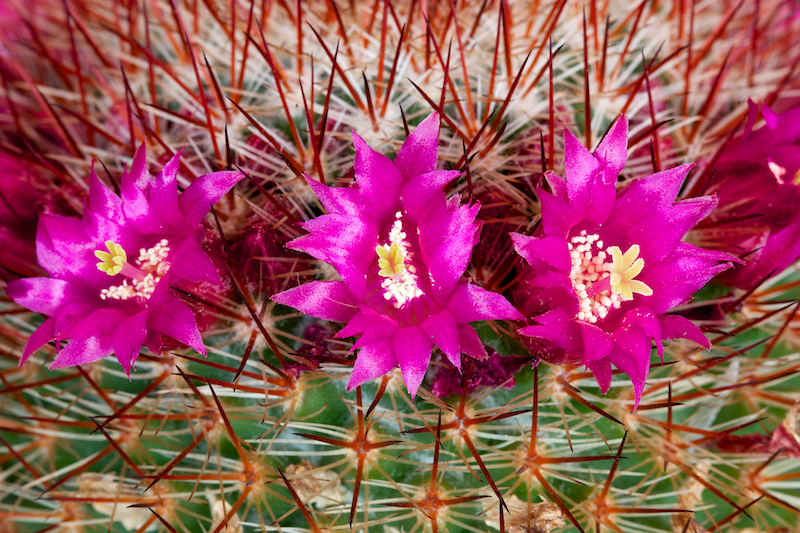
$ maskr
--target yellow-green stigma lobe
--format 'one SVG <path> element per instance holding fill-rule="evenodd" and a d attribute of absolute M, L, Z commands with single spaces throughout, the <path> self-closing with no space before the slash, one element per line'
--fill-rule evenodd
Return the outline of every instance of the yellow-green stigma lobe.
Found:
<path fill-rule="evenodd" d="M 633 244 L 623 255 L 620 248 L 615 246 L 609 247 L 608 249 L 612 256 L 612 262 L 610 281 L 612 293 L 620 294 L 623 300 L 628 301 L 633 300 L 633 293 L 649 296 L 653 294 L 652 289 L 643 282 L 633 279 L 639 275 L 644 267 L 644 260 L 639 257 L 640 249 L 639 245 Z"/>
<path fill-rule="evenodd" d="M 100 250 L 95 251 L 94 254 L 101 262 L 97 264 L 97 268 L 110 276 L 114 276 L 120 273 L 127 261 L 127 255 L 125 251 L 120 245 L 109 240 L 105 242 L 108 252 Z"/>
<path fill-rule="evenodd" d="M 376 247 L 376 251 L 379 257 L 378 263 L 380 268 L 379 275 L 383 277 L 390 277 L 401 274 L 405 269 L 404 261 L 406 256 L 396 243 L 392 243 L 388 251 L 385 246 L 380 245 Z"/>

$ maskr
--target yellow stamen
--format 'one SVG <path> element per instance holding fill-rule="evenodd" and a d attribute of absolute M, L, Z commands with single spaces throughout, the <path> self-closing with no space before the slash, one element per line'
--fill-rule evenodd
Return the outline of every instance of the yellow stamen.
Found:
<path fill-rule="evenodd" d="M 406 257 L 400 248 L 394 242 L 388 250 L 383 246 L 380 245 L 376 247 L 376 251 L 379 257 L 378 264 L 380 268 L 379 275 L 383 277 L 391 277 L 402 273 L 405 269 L 404 261 Z"/>
<path fill-rule="evenodd" d="M 652 289 L 643 282 L 633 279 L 640 274 L 644 266 L 644 260 L 639 257 L 640 249 L 639 245 L 634 244 L 623 254 L 620 248 L 615 246 L 609 247 L 608 250 L 611 253 L 613 262 L 610 274 L 611 293 L 620 294 L 623 300 L 628 301 L 633 300 L 633 293 L 649 296 L 653 294 Z"/>
<path fill-rule="evenodd" d="M 127 261 L 127 256 L 125 250 L 119 245 L 109 240 L 105 242 L 108 252 L 98 250 L 94 252 L 95 256 L 102 262 L 97 263 L 97 268 L 111 276 L 119 274 L 122 270 Z"/>

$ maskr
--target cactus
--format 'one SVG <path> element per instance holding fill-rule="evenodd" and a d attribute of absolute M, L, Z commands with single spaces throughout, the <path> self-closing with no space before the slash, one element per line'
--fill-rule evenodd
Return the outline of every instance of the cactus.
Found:
<path fill-rule="evenodd" d="M 794 532 L 800 511 L 800 442 L 796 268 L 775 269 L 744 286 L 718 277 L 677 310 L 703 328 L 713 347 L 710 352 L 685 339 L 668 342 L 662 363 L 654 353 L 640 401 L 628 379 L 616 373 L 605 395 L 583 365 L 556 362 L 507 319 L 473 324 L 490 357 L 482 362 L 464 356 L 460 373 L 438 349 L 416 398 L 409 397 L 399 368 L 348 392 L 346 387 L 354 362 L 352 340 L 335 337 L 338 326 L 275 303 L 270 296 L 308 281 L 336 279 L 331 266 L 285 246 L 304 233 L 298 223 L 319 217 L 324 210 L 302 174 L 324 184 L 346 186 L 354 179 L 351 128 L 382 153 L 392 154 L 432 110 L 441 115 L 438 168 L 463 172 L 445 191 L 481 203 L 482 231 L 465 276 L 479 287 L 512 297 L 524 270 L 508 232 L 531 234 L 542 219 L 538 192 L 545 170 L 564 174 L 563 127 L 593 150 L 621 112 L 631 118 L 628 158 L 619 187 L 636 177 L 696 162 L 679 198 L 694 198 L 712 190 L 715 170 L 747 127 L 748 100 L 788 108 L 796 91 L 797 12 L 790 3 L 774 0 L 735 3 L 576 1 L 397 2 L 154 0 L 119 2 L 41 0 L 0 5 L 3 185 L 0 224 L 8 249 L 0 252 L 3 282 L 43 275 L 35 250 L 35 225 L 40 214 L 83 215 L 91 170 L 112 191 L 143 141 L 151 169 L 159 169 L 183 146 L 177 183 L 182 190 L 201 175 L 226 169 L 246 176 L 203 222 L 200 238 L 223 283 L 176 284 L 173 295 L 192 308 L 208 357 L 166 337 L 159 354 L 142 349 L 129 376 L 113 358 L 48 371 L 59 346 L 47 344 L 19 366 L 24 344 L 44 319 L 4 296 L 0 308 L 0 531 L 246 532 L 251 531 L 445 531 Z M 686 239 L 712 248 L 737 225 L 719 216 L 701 223 Z"/>

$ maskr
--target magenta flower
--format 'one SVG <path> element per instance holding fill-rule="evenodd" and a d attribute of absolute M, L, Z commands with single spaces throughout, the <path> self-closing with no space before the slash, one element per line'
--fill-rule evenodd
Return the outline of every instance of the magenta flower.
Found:
<path fill-rule="evenodd" d="M 447 199 L 442 187 L 460 174 L 455 171 L 437 170 L 439 116 L 435 113 L 424 120 L 406 140 L 394 161 L 374 151 L 354 132 L 356 184 L 343 188 L 331 188 L 306 178 L 328 213 L 302 224 L 310 234 L 289 243 L 289 247 L 305 252 L 335 267 L 342 281 L 315 281 L 275 295 L 272 299 L 315 317 L 347 323 L 336 337 L 360 336 L 353 349 L 360 349 L 348 386 L 348 390 L 387 373 L 399 364 L 407 388 L 412 397 L 416 394 L 430 362 L 433 345 L 438 345 L 453 364 L 460 369 L 462 352 L 479 359 L 487 356 L 470 322 L 491 319 L 518 319 L 522 316 L 500 295 L 482 289 L 462 279 L 480 232 L 480 224 L 474 221 L 481 205 L 460 205 L 458 196 Z"/>
<path fill-rule="evenodd" d="M 7 294 L 17 303 L 49 317 L 31 336 L 24 349 L 20 364 L 45 343 L 55 340 L 58 353 L 50 368 L 59 368 L 89 363 L 114 353 L 128 375 L 143 345 L 159 355 L 164 334 L 206 354 L 192 311 L 188 305 L 174 296 L 169 286 L 181 281 L 219 283 L 218 274 L 198 241 L 200 225 L 213 204 L 241 179 L 240 172 L 218 172 L 199 177 L 179 196 L 176 183 L 180 153 L 171 159 L 153 180 L 147 169 L 144 143 L 136 152 L 131 168 L 122 175 L 121 198 L 105 187 L 93 172 L 82 220 L 56 215 L 43 215 L 40 219 L 36 240 L 39 264 L 52 276 L 16 280 L 7 285 Z M 60 342 L 68 339 L 68 343 L 61 349 Z"/>
<path fill-rule="evenodd" d="M 650 364 L 651 346 L 654 341 L 660 358 L 663 353 L 662 339 L 688 338 L 708 348 L 709 342 L 699 329 L 682 316 L 664 314 L 671 308 L 686 301 L 715 274 L 731 267 L 731 255 L 707 251 L 680 241 L 685 233 L 713 210 L 717 203 L 716 198 L 709 196 L 674 202 L 690 164 L 636 180 L 620 191 L 616 190 L 617 177 L 627 159 L 627 118 L 623 116 L 613 126 L 594 154 L 589 153 L 571 133 L 565 130 L 565 158 L 566 180 L 552 173 L 545 175 L 553 193 L 539 189 L 542 222 L 534 237 L 512 234 L 516 250 L 530 265 L 523 275 L 516 297 L 518 306 L 536 323 L 518 330 L 525 336 L 540 339 L 544 353 L 551 359 L 583 363 L 594 375 L 603 393 L 609 390 L 613 365 L 630 377 L 635 389 L 635 408 L 639 403 Z"/>
<path fill-rule="evenodd" d="M 720 161 L 708 190 L 719 196 L 719 206 L 693 234 L 706 244 L 743 258 L 747 261 L 720 276 L 721 281 L 740 288 L 749 289 L 772 273 L 779 273 L 800 256 L 800 106 L 778 115 L 763 103 L 762 110 L 767 125 L 753 132 L 752 127 L 758 115 L 758 107 L 750 100 L 750 110 L 745 133 L 727 148 Z"/>

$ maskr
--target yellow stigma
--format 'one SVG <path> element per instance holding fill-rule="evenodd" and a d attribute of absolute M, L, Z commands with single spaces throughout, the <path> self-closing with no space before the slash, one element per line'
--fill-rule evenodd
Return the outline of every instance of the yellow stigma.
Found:
<path fill-rule="evenodd" d="M 620 294 L 623 300 L 628 301 L 633 300 L 633 293 L 649 296 L 653 294 L 652 290 L 647 284 L 633 279 L 640 274 L 644 266 L 644 260 L 638 257 L 640 252 L 639 245 L 634 244 L 623 255 L 619 247 L 614 246 L 607 248 L 612 256 L 613 261 L 610 274 L 611 293 Z"/>
<path fill-rule="evenodd" d="M 98 250 L 93 253 L 101 262 L 97 264 L 97 268 L 111 276 L 119 274 L 127 261 L 127 256 L 125 251 L 120 245 L 110 240 L 105 242 L 108 252 Z"/>
<path fill-rule="evenodd" d="M 376 251 L 379 257 L 378 264 L 380 268 L 379 275 L 387 278 L 403 273 L 405 269 L 404 261 L 405 257 L 403 251 L 394 242 L 388 250 L 383 246 L 380 245 L 376 247 Z"/>

